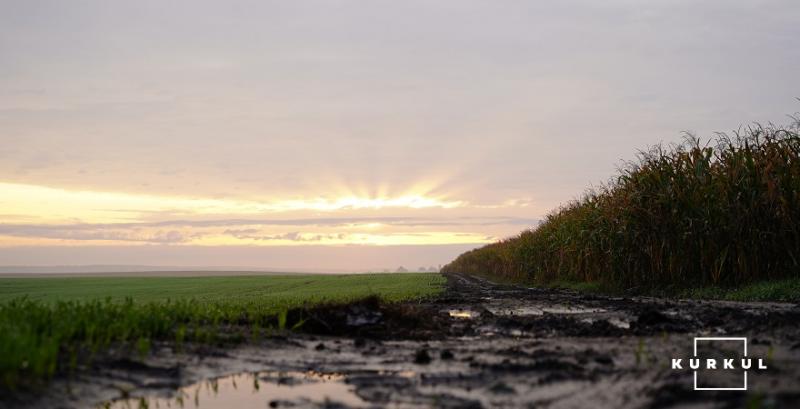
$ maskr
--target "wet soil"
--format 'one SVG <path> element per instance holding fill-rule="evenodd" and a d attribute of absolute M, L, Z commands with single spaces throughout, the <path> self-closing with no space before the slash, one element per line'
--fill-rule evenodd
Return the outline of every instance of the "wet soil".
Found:
<path fill-rule="evenodd" d="M 386 305 L 373 298 L 347 306 L 331 306 L 291 312 L 289 322 L 306 321 L 298 332 L 233 347 L 188 346 L 178 350 L 171 344 L 159 344 L 149 356 L 140 359 L 122 351 L 111 351 L 69 378 L 58 379 L 44 392 L 0 398 L 0 407 L 67 408 L 103 407 L 304 408 L 394 407 L 490 408 L 494 407 L 551 408 L 768 408 L 800 408 L 800 308 L 796 304 L 701 301 L 587 295 L 569 291 L 496 284 L 465 275 L 449 275 L 447 291 L 431 300 Z M 694 374 L 686 361 L 693 357 L 694 337 L 747 337 L 747 353 L 754 365 L 748 372 L 746 391 L 694 390 Z M 700 386 L 742 387 L 742 369 L 723 372 L 699 371 Z M 700 348 L 703 357 L 741 355 L 741 341 L 715 341 Z M 683 358 L 684 370 L 671 369 L 671 358 Z M 755 369 L 760 357 L 768 369 Z"/>

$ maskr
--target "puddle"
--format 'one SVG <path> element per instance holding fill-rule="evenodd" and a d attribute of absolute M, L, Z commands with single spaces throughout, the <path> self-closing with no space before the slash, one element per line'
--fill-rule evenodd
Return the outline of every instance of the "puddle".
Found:
<path fill-rule="evenodd" d="M 447 310 L 450 317 L 457 318 L 469 319 L 476 318 L 481 314 L 473 310 L 460 309 Z"/>
<path fill-rule="evenodd" d="M 503 328 L 496 326 L 490 325 L 488 326 L 483 326 L 476 328 L 477 332 L 484 336 L 495 336 L 502 335 L 514 337 L 520 337 L 525 334 L 522 330 L 516 329 L 509 329 Z"/>
<path fill-rule="evenodd" d="M 529 316 L 533 315 L 537 316 L 545 314 L 541 308 L 533 307 L 517 307 L 515 308 L 488 308 L 494 315 L 519 316 Z"/>
<path fill-rule="evenodd" d="M 565 306 L 555 305 L 557 306 L 543 307 L 527 306 L 511 308 L 503 308 L 489 309 L 493 314 L 498 315 L 532 316 L 538 316 L 546 314 L 585 314 L 606 312 L 606 310 L 601 308 L 589 308 Z"/>
<path fill-rule="evenodd" d="M 607 320 L 612 325 L 619 328 L 624 329 L 629 329 L 630 327 L 630 322 L 627 321 L 619 318 L 613 317 Z"/>
<path fill-rule="evenodd" d="M 550 307 L 542 308 L 542 311 L 546 313 L 557 314 L 578 314 L 595 313 L 599 313 L 606 312 L 606 310 L 601 308 L 587 308 L 579 307 L 559 306 Z"/>
<path fill-rule="evenodd" d="M 313 372 L 259 372 L 253 373 L 237 374 L 196 383 L 179 389 L 173 397 L 128 398 L 102 404 L 98 408 L 123 409 L 166 408 L 203 409 L 255 408 L 262 409 L 277 405 L 278 402 L 291 402 L 290 406 L 299 403 L 339 403 L 354 407 L 362 407 L 368 405 L 355 394 L 350 385 L 346 384 L 344 376 L 337 374 L 324 374 Z"/>

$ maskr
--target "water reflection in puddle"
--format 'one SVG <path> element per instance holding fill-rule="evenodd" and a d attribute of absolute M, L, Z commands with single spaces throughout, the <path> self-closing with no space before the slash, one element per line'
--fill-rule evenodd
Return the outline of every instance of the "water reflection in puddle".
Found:
<path fill-rule="evenodd" d="M 551 306 L 525 306 L 509 308 L 488 308 L 494 315 L 506 315 L 529 316 L 533 315 L 537 316 L 547 314 L 580 314 L 599 313 L 606 312 L 606 310 L 599 308 L 595 308 L 568 306 L 555 305 Z"/>
<path fill-rule="evenodd" d="M 475 311 L 463 309 L 455 309 L 448 311 L 449 316 L 455 318 L 462 318 L 469 319 L 478 317 L 480 314 Z"/>
<path fill-rule="evenodd" d="M 614 326 L 620 328 L 625 329 L 629 329 L 630 327 L 630 322 L 627 321 L 619 318 L 613 317 L 609 319 L 608 318 L 608 322 Z"/>
<path fill-rule="evenodd" d="M 597 313 L 601 313 L 607 311 L 601 308 L 576 307 L 564 306 L 553 306 L 555 307 L 543 308 L 542 311 L 546 313 L 557 314 L 574 314 Z"/>
<path fill-rule="evenodd" d="M 125 409 L 180 408 L 191 409 L 202 408 L 206 409 L 253 408 L 263 409 L 272 406 L 283 407 L 281 401 L 296 403 L 305 402 L 334 402 L 356 407 L 366 406 L 365 402 L 356 395 L 350 386 L 346 383 L 343 375 L 308 372 L 261 372 L 257 373 L 238 374 L 200 382 L 179 389 L 173 397 L 132 398 L 119 400 L 100 405 L 101 408 Z"/>

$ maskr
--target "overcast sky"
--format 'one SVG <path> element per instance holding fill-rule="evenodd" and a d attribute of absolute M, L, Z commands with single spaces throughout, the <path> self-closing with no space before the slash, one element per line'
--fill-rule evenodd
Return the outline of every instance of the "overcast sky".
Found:
<path fill-rule="evenodd" d="M 681 141 L 682 130 L 708 135 L 757 121 L 786 123 L 786 115 L 800 110 L 800 1 L 393 1 L 23 1 L 0 2 L 0 265 L 99 264 L 210 265 L 297 269 L 361 270 L 443 264 L 463 250 L 530 228 L 552 209 L 613 176 L 617 166 L 651 144 Z"/>

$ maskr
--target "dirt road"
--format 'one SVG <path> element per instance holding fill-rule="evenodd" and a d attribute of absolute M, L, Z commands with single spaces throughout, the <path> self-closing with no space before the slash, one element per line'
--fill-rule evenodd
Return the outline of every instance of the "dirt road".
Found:
<path fill-rule="evenodd" d="M 621 298 L 583 295 L 570 291 L 537 289 L 492 283 L 465 275 L 449 275 L 447 291 L 435 299 L 417 303 L 382 305 L 373 299 L 345 307 L 295 311 L 289 320 L 304 318 L 303 333 L 280 336 L 234 348 L 199 347 L 179 353 L 167 343 L 141 362 L 113 352 L 83 369 L 70 381 L 59 379 L 43 394 L 3 400 L 8 407 L 188 407 L 213 408 L 244 407 L 342 408 L 346 407 L 549 408 L 662 408 L 673 407 L 746 408 L 800 408 L 800 307 L 793 304 L 681 301 L 646 298 Z M 694 337 L 747 337 L 747 355 L 754 365 L 747 372 L 747 391 L 695 391 L 693 370 L 688 369 L 688 358 L 693 358 Z M 742 368 L 723 371 L 699 370 L 699 386 L 743 386 Z M 698 357 L 723 359 L 741 353 L 743 341 L 701 341 Z M 671 369 L 672 358 L 683 359 L 684 370 Z M 759 357 L 768 369 L 756 369 Z"/>

